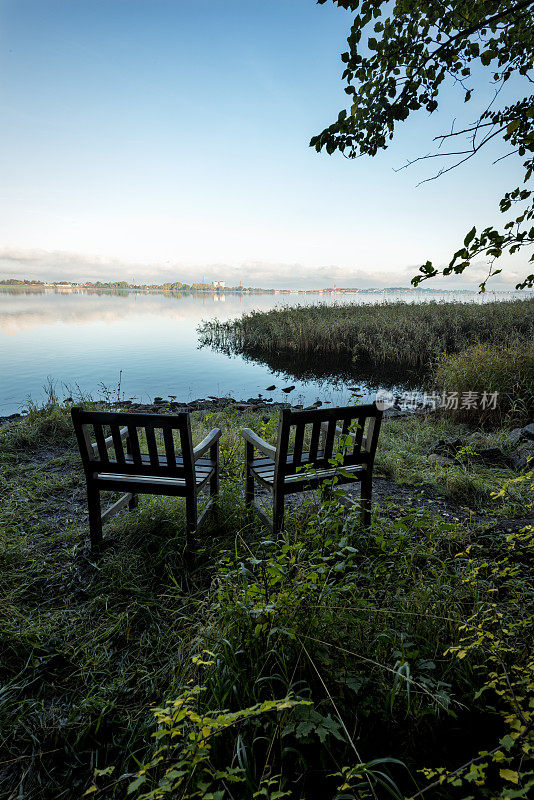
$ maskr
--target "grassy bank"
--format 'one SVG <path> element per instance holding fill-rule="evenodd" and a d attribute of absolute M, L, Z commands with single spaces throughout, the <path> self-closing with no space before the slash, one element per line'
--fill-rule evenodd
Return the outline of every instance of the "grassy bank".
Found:
<path fill-rule="evenodd" d="M 453 302 L 433 302 L 414 304 L 403 302 L 383 303 L 375 305 L 322 305 L 290 307 L 263 312 L 251 312 L 231 322 L 207 321 L 200 331 L 202 343 L 253 356 L 291 355 L 305 358 L 311 355 L 346 356 L 361 364 L 386 364 L 425 368 L 442 353 L 457 353 L 477 343 L 503 347 L 533 340 L 534 336 L 534 298 L 509 301 L 489 302 L 481 304 Z"/>
<path fill-rule="evenodd" d="M 139 510 L 119 515 L 105 528 L 109 545 L 97 562 L 88 552 L 83 479 L 66 406 L 52 405 L 0 430 L 0 521 L 2 581 L 0 607 L 0 798 L 24 798 L 125 797 L 129 785 L 132 797 L 213 798 L 344 798 L 423 797 L 527 796 L 532 778 L 532 706 L 534 688 L 532 656 L 532 531 L 521 533 L 513 518 L 525 515 L 533 477 L 517 481 L 517 474 L 465 462 L 450 466 L 430 466 L 425 455 L 433 439 L 460 434 L 472 445 L 505 445 L 505 432 L 486 434 L 434 419 L 386 420 L 380 438 L 378 472 L 403 482 L 407 500 L 380 498 L 371 533 L 359 528 L 358 514 L 316 498 L 289 512 L 286 539 L 274 542 L 243 507 L 241 426 L 250 425 L 272 441 L 277 421 L 230 411 L 192 415 L 195 442 L 213 425 L 221 426 L 222 493 L 218 515 L 203 535 L 195 561 L 186 560 L 183 505 L 168 499 L 141 498 Z"/>

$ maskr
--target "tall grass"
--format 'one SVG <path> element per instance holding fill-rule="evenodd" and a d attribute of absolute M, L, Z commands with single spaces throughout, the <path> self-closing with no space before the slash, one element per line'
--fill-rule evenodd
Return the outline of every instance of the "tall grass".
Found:
<path fill-rule="evenodd" d="M 402 301 L 372 305 L 323 305 L 288 307 L 265 312 L 253 311 L 234 321 L 222 322 L 216 320 L 203 323 L 199 330 L 201 343 L 251 356 L 291 356 L 308 357 L 314 355 L 349 356 L 357 363 L 390 364 L 425 367 L 442 353 L 456 353 L 476 343 L 509 346 L 534 338 L 534 298 L 517 300 L 489 302 L 481 304 L 454 302 L 407 303 Z"/>
<path fill-rule="evenodd" d="M 459 420 L 478 423 L 488 422 L 502 424 L 505 418 L 527 421 L 534 412 L 534 342 L 530 341 L 508 347 L 477 344 L 459 353 L 443 354 L 438 361 L 435 373 L 435 381 L 438 388 L 449 396 L 455 392 L 460 398 L 469 392 L 476 393 L 480 399 L 486 392 L 487 400 L 483 409 L 479 401 L 474 408 L 461 403 L 449 409 L 447 413 Z M 490 401 L 489 396 L 496 394 L 495 402 Z"/>

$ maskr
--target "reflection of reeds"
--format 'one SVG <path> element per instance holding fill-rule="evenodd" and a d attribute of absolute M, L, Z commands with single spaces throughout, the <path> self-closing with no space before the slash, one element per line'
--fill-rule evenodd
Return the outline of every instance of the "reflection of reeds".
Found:
<path fill-rule="evenodd" d="M 422 389 L 423 370 L 399 365 L 389 365 L 386 373 L 382 365 L 376 365 L 368 361 L 355 364 L 346 355 L 340 354 L 331 355 L 327 358 L 318 357 L 317 353 L 296 356 L 290 352 L 268 352 L 249 349 L 241 355 L 245 360 L 265 365 L 272 374 L 287 382 L 298 380 L 303 382 L 316 381 L 328 382 L 331 387 L 345 387 L 349 384 L 366 385 L 367 389 L 388 388 L 397 390 Z M 221 351 L 231 355 L 235 352 L 227 347 L 221 347 Z"/>
<path fill-rule="evenodd" d="M 322 305 L 287 307 L 264 312 L 253 311 L 234 321 L 222 322 L 216 320 L 206 322 L 199 328 L 200 342 L 228 352 L 275 357 L 349 356 L 357 363 L 384 364 L 425 367 L 440 354 L 458 352 L 476 343 L 511 346 L 534 337 L 534 298 L 483 303 L 431 302 L 416 304 L 399 301 L 374 305 Z"/>

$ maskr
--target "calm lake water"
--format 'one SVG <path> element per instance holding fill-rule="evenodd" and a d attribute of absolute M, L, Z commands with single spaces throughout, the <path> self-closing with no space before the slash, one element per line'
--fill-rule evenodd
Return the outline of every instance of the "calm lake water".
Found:
<path fill-rule="evenodd" d="M 242 400 L 262 394 L 277 400 L 288 400 L 281 387 L 296 384 L 291 401 L 309 403 L 319 398 L 339 405 L 349 400 L 356 385 L 365 398 L 378 388 L 413 385 L 417 376 L 366 375 L 324 363 L 302 369 L 272 369 L 265 365 L 198 346 L 197 328 L 201 321 L 213 318 L 231 319 L 253 309 L 265 310 L 290 304 L 333 303 L 374 303 L 386 300 L 458 299 L 482 302 L 497 299 L 493 293 L 486 296 L 419 293 L 368 293 L 325 295 L 308 294 L 203 296 L 108 292 L 100 294 L 81 290 L 69 292 L 49 290 L 24 292 L 0 288 L 0 416 L 23 410 L 29 398 L 38 403 L 45 398 L 45 386 L 50 378 L 61 397 L 82 393 L 100 397 L 109 392 L 116 396 L 120 378 L 122 397 L 147 401 L 157 397 L 175 396 L 180 401 L 228 395 Z M 266 393 L 266 387 L 276 384 L 276 390 Z"/>

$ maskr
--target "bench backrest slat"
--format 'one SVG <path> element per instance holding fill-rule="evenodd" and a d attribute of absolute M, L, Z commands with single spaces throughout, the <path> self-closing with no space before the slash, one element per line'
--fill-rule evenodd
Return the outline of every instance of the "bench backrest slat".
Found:
<path fill-rule="evenodd" d="M 359 416 L 357 419 L 356 426 L 354 432 L 355 435 L 353 449 L 353 453 L 359 453 L 361 450 L 365 428 L 365 424 L 366 420 L 365 416 Z"/>
<path fill-rule="evenodd" d="M 133 463 L 140 468 L 142 468 L 142 461 L 138 436 L 137 427 L 133 424 L 127 424 L 128 432 L 128 439 L 129 451 L 133 460 Z"/>
<path fill-rule="evenodd" d="M 334 418 L 329 418 L 327 425 L 327 430 L 324 447 L 323 458 L 325 461 L 329 461 L 332 457 L 333 453 L 333 449 L 336 431 L 337 420 Z"/>
<path fill-rule="evenodd" d="M 79 408 L 72 408 L 72 417 L 85 470 L 92 474 L 100 472 L 155 477 L 177 477 L 185 479 L 186 485 L 195 487 L 195 478 L 192 439 L 189 415 L 185 413 L 170 415 L 140 414 L 120 412 L 85 411 Z M 181 449 L 179 458 L 176 446 L 178 442 Z M 96 441 L 94 446 L 91 441 L 93 434 Z M 105 436 L 108 429 L 111 435 Z"/>
<path fill-rule="evenodd" d="M 378 441 L 381 423 L 381 416 L 378 418 L 371 418 L 369 421 L 367 433 L 366 446 L 367 450 L 373 454 L 373 459 L 377 448 Z"/>
<path fill-rule="evenodd" d="M 301 411 L 287 409 L 281 410 L 278 432 L 277 451 L 275 465 L 275 483 L 283 483 L 286 476 L 301 472 L 306 475 L 306 465 L 313 469 L 332 469 L 335 456 L 340 452 L 343 457 L 339 466 L 367 465 L 371 470 L 374 460 L 382 416 L 382 412 L 373 404 L 366 405 Z M 305 452 L 306 440 L 306 426 L 311 426 L 311 436 L 309 440 L 309 451 Z M 290 442 L 294 429 L 294 442 L 293 453 L 290 452 Z"/>
<path fill-rule="evenodd" d="M 102 426 L 101 424 L 94 424 L 94 431 L 98 453 L 99 460 L 105 463 L 109 461 L 107 449 L 105 442 L 105 438 Z"/>
<path fill-rule="evenodd" d="M 173 469 L 176 468 L 176 456 L 173 435 L 172 430 L 165 428 L 163 431 L 164 444 L 165 448 L 165 453 L 168 465 Z"/>
<path fill-rule="evenodd" d="M 193 448 L 190 421 L 189 415 L 184 412 L 183 416 L 187 424 L 182 424 L 179 430 L 180 434 L 181 451 L 183 462 L 183 472 L 186 482 L 187 487 L 192 490 L 195 483 L 195 477 L 193 454 Z"/>
<path fill-rule="evenodd" d="M 312 462 L 316 461 L 321 431 L 321 421 L 318 420 L 312 423 L 312 428 L 310 444 L 309 457 L 310 461 Z"/>
<path fill-rule="evenodd" d="M 302 455 L 304 439 L 305 427 L 305 423 L 297 423 L 295 431 L 295 437 L 293 451 L 293 462 L 295 469 L 302 464 Z"/>
<path fill-rule="evenodd" d="M 116 423 L 112 423 L 110 426 L 116 460 L 122 464 L 126 463 L 124 450 L 120 427 Z"/>
<path fill-rule="evenodd" d="M 146 440 L 147 442 L 151 465 L 157 468 L 159 465 L 159 458 L 158 449 L 155 436 L 154 428 L 147 425 L 145 429 Z"/>

